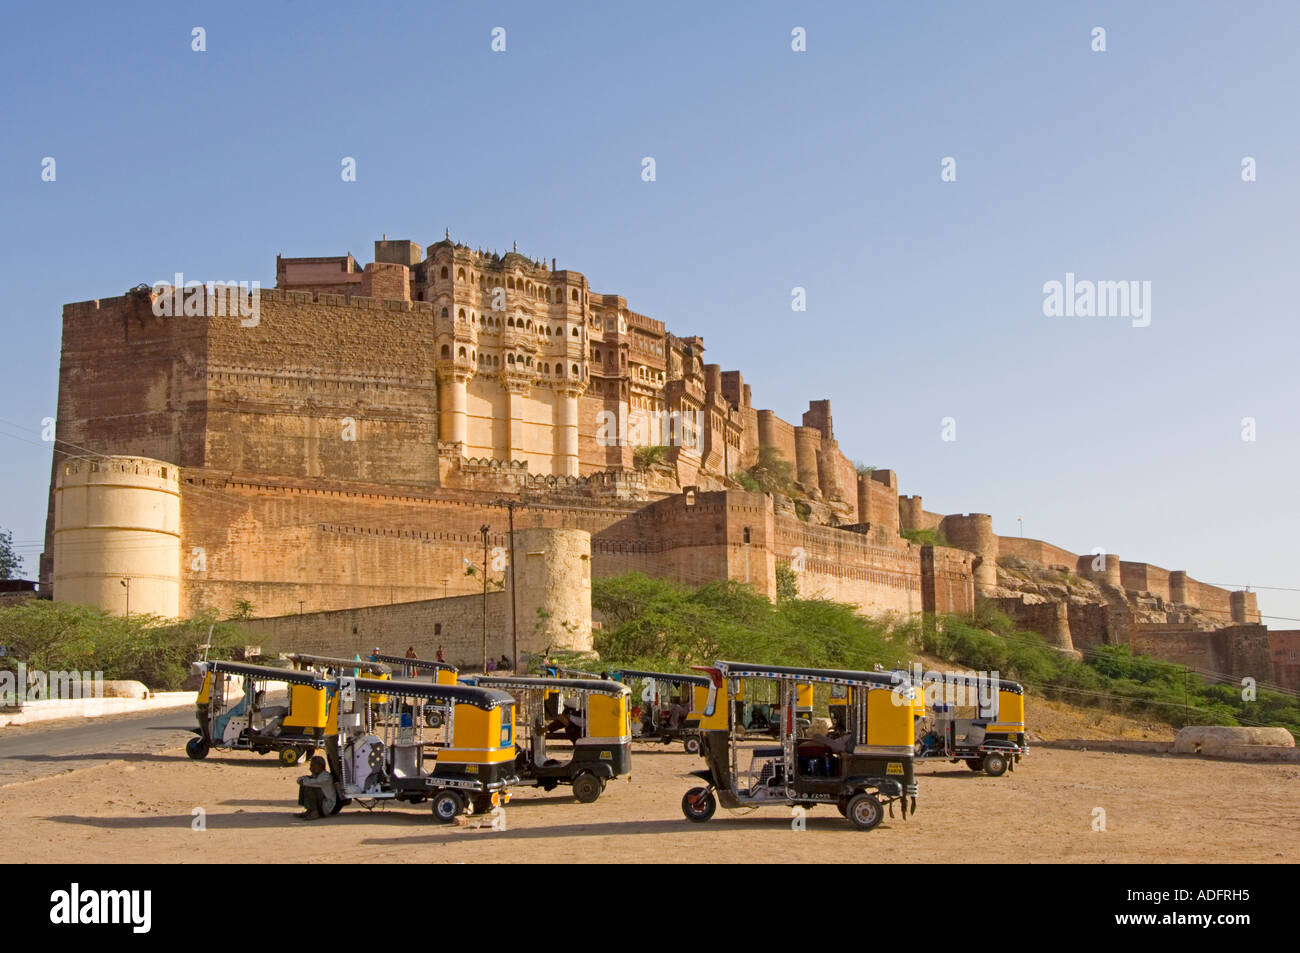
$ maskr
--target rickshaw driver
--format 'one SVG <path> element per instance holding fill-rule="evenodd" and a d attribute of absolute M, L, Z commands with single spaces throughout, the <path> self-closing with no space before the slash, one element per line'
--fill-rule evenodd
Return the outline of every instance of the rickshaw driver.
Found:
<path fill-rule="evenodd" d="M 572 743 L 576 743 L 582 737 L 584 725 L 582 717 L 575 708 L 565 706 L 556 719 L 546 725 L 543 735 L 556 731 L 563 730 L 565 737 Z"/>

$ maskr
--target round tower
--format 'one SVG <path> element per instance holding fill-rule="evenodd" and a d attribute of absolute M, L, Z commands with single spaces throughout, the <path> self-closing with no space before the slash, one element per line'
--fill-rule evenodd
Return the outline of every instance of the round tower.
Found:
<path fill-rule="evenodd" d="M 152 614 L 172 619 L 180 615 L 180 495 L 178 467 L 144 457 L 116 457 L 67 459 L 57 467 L 54 508 L 53 565 L 53 597 L 58 601 L 90 605 L 117 614 Z"/>
<path fill-rule="evenodd" d="M 997 586 L 997 571 L 998 541 L 993 529 L 991 516 L 987 514 L 948 515 L 941 521 L 940 530 L 951 545 L 973 552 L 977 557 L 974 566 L 974 581 L 977 592 L 986 592 Z"/>
<path fill-rule="evenodd" d="M 1169 578 L 1169 601 L 1176 604 L 1189 604 L 1188 596 L 1187 577 L 1186 571 L 1171 571 Z"/>
<path fill-rule="evenodd" d="M 1079 575 L 1096 583 L 1108 585 L 1118 588 L 1122 588 L 1122 582 L 1120 560 L 1117 554 L 1109 553 L 1080 556 L 1077 565 Z"/>
<path fill-rule="evenodd" d="M 900 529 L 910 531 L 918 530 L 923 528 L 923 504 L 921 495 L 900 496 L 898 501 Z"/>
<path fill-rule="evenodd" d="M 795 428 L 796 478 L 810 493 L 819 490 L 818 454 L 820 449 L 821 435 L 815 428 L 799 426 Z"/>
<path fill-rule="evenodd" d="M 587 652 L 592 651 L 591 594 L 591 537 L 588 531 L 575 529 L 530 528 L 516 530 L 514 544 L 517 626 L 520 653 L 535 654 L 558 648 Z"/>

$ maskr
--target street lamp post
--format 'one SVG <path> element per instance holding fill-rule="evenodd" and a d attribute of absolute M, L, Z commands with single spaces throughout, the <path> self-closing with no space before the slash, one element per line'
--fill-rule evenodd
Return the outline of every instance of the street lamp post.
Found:
<path fill-rule="evenodd" d="M 121 580 L 121 585 L 126 589 L 125 602 L 125 617 L 129 618 L 130 579 L 131 577 L 126 577 Z"/>

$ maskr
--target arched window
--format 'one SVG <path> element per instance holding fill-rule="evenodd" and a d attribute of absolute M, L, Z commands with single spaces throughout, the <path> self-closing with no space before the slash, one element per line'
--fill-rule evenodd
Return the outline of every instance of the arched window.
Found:
<path fill-rule="evenodd" d="M 526 329 L 528 330 L 532 330 L 533 326 L 531 320 L 527 320 L 526 325 Z"/>
<path fill-rule="evenodd" d="M 579 296 L 576 288 L 571 291 L 571 300 L 575 302 L 579 300 Z"/>
<path fill-rule="evenodd" d="M 507 364 L 514 364 L 514 354 L 507 354 Z"/>
<path fill-rule="evenodd" d="M 442 358 L 446 359 L 450 357 L 450 349 L 448 345 L 442 345 L 440 354 Z"/>
<path fill-rule="evenodd" d="M 579 331 L 577 327 L 575 326 L 572 330 L 572 336 L 577 337 L 579 336 Z"/>
<path fill-rule="evenodd" d="M 458 357 L 463 358 L 467 356 L 466 348 L 462 346 L 458 351 Z"/>
<path fill-rule="evenodd" d="M 449 278 L 449 271 L 447 267 L 443 266 L 440 271 L 440 278 L 445 279 Z"/>
<path fill-rule="evenodd" d="M 513 317 L 507 319 L 507 326 L 512 328 L 516 325 Z"/>
<path fill-rule="evenodd" d="M 573 364 L 571 368 L 571 376 L 576 379 L 579 375 L 579 368 L 577 364 Z"/>
<path fill-rule="evenodd" d="M 449 317 L 449 312 L 448 308 L 444 307 L 441 310 L 441 317 L 445 319 Z"/>
<path fill-rule="evenodd" d="M 463 268 L 457 270 L 457 281 L 465 281 L 465 272 Z"/>
<path fill-rule="evenodd" d="M 466 317 L 465 309 L 461 308 L 458 312 L 458 319 L 463 321 Z"/>

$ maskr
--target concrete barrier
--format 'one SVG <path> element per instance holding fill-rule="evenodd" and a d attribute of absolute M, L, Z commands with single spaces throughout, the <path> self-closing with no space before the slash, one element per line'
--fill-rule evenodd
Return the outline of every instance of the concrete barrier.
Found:
<path fill-rule="evenodd" d="M 1213 755 L 1227 747 L 1262 746 L 1295 748 L 1295 739 L 1287 729 L 1278 727 L 1200 726 L 1188 726 L 1179 731 L 1174 740 L 1174 750 L 1179 753 L 1192 753 Z"/>
<path fill-rule="evenodd" d="M 1126 753 L 1158 755 L 1196 756 L 1224 760 L 1281 763 L 1300 763 L 1300 748 L 1295 747 L 1293 737 L 1291 745 L 1244 744 L 1219 742 L 1201 750 L 1176 750 L 1176 742 L 1160 741 L 1067 739 L 1040 743 L 1034 747 L 1113 753 Z M 1286 729 L 1268 729 L 1282 731 Z"/>
<path fill-rule="evenodd" d="M 26 702 L 20 712 L 0 713 L 0 727 L 9 725 L 18 726 L 67 719 L 90 718 L 175 708 L 192 707 L 196 704 L 197 692 L 166 692 L 152 694 L 147 698 L 113 697 L 67 700 L 41 700 Z"/>

